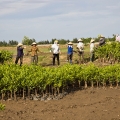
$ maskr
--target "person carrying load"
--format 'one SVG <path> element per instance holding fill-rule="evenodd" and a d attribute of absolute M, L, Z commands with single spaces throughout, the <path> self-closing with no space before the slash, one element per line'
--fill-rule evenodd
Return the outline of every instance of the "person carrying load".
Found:
<path fill-rule="evenodd" d="M 79 43 L 77 45 L 78 56 L 79 58 L 78 57 L 79 61 L 79 64 L 84 63 L 84 47 L 83 40 L 81 39 L 78 40 Z"/>

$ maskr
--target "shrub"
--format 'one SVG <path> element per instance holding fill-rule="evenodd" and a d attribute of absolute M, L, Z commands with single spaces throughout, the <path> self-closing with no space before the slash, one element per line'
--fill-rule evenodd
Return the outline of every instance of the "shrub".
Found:
<path fill-rule="evenodd" d="M 0 50 L 0 63 L 2 63 L 2 65 L 5 61 L 9 61 L 12 60 L 12 55 L 14 54 L 6 50 L 2 50 L 1 52 Z"/>

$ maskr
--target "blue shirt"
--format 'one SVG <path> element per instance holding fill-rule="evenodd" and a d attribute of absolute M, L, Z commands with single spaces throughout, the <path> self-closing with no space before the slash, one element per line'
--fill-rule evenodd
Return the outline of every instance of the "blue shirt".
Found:
<path fill-rule="evenodd" d="M 17 47 L 17 55 L 18 57 L 22 57 L 24 55 L 23 50 L 25 48 L 19 47 Z"/>
<path fill-rule="evenodd" d="M 73 47 L 69 45 L 68 46 L 68 54 L 72 54 L 73 52 Z"/>

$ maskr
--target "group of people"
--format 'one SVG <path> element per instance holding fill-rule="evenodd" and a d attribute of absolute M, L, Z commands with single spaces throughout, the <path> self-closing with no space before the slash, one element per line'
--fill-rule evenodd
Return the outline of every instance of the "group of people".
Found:
<path fill-rule="evenodd" d="M 82 39 L 78 39 L 78 43 L 76 47 L 76 50 L 73 49 L 73 43 L 71 42 L 68 43 L 67 50 L 67 61 L 71 64 L 72 64 L 73 54 L 73 52 L 76 52 L 78 54 L 78 58 L 79 64 L 84 63 L 84 44 Z M 53 58 L 53 63 L 51 64 L 55 65 L 55 61 L 57 58 L 57 65 L 60 65 L 59 54 L 61 54 L 61 53 L 57 39 L 56 41 L 55 39 L 54 44 L 52 44 L 50 52 L 52 52 Z M 31 45 L 31 49 L 27 52 L 31 52 L 31 63 L 37 65 L 38 61 L 38 52 L 40 52 L 38 48 L 36 43 L 34 41 Z M 24 56 L 23 50 L 27 47 L 23 47 L 23 44 L 19 43 L 17 46 L 17 54 L 15 62 L 15 64 L 18 64 L 19 59 L 20 61 L 20 67 L 23 63 L 23 54 Z M 95 43 L 94 45 L 95 40 L 93 39 L 91 39 L 90 44 L 90 61 L 93 62 L 95 57 L 95 52 L 94 54 L 95 47 Z M 105 44 L 105 36 L 104 38 L 101 34 L 99 41 L 99 46 L 101 46 Z"/>
<path fill-rule="evenodd" d="M 78 58 L 79 64 L 84 63 L 84 44 L 82 39 L 78 39 L 78 43 L 76 49 L 77 47 L 77 51 L 74 51 L 73 48 L 73 43 L 71 42 L 68 43 L 68 46 L 67 59 L 71 64 L 72 62 L 72 60 L 73 52 L 77 52 L 78 54 Z M 92 63 L 95 59 L 95 48 L 96 48 L 95 44 L 95 40 L 93 39 L 91 39 L 90 44 L 90 60 Z M 103 46 L 105 43 L 105 37 L 101 35 L 98 37 L 100 37 L 99 42 L 99 46 Z"/>
<path fill-rule="evenodd" d="M 76 49 L 77 47 L 77 51 L 74 51 L 78 53 L 78 58 L 79 64 L 84 63 L 84 44 L 82 39 L 79 39 L 78 42 Z M 93 39 L 91 39 L 90 44 L 90 60 L 92 63 L 95 59 L 95 48 L 96 48 L 95 44 L 95 40 Z M 68 54 L 67 52 L 68 56 L 67 54 L 68 57 L 67 58 L 70 63 L 72 63 L 72 58 L 74 50 L 73 49 L 73 44 L 74 43 L 70 42 L 68 44 Z M 99 41 L 99 46 L 103 46 L 105 43 L 105 37 L 101 35 Z"/>
<path fill-rule="evenodd" d="M 37 46 L 36 42 L 33 42 L 31 46 L 32 46 L 30 50 L 27 52 L 31 52 L 31 63 L 37 65 L 38 61 L 38 52 L 40 52 Z M 24 45 L 20 43 L 17 45 L 17 53 L 15 61 L 15 64 L 18 64 L 19 59 L 20 61 L 20 67 L 23 63 L 23 57 L 24 55 L 23 50 L 27 47 L 22 46 Z"/>

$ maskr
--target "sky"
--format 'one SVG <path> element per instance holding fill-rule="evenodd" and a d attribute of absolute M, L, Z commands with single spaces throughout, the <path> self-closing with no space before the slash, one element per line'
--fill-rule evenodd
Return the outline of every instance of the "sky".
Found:
<path fill-rule="evenodd" d="M 15 40 L 21 42 L 25 36 L 29 37 L 31 39 L 35 38 L 36 42 L 47 40 L 51 41 L 53 39 L 61 39 L 72 40 L 75 38 L 86 38 L 90 37 L 95 38 L 100 34 L 101 34 L 106 37 L 112 37 L 113 34 L 119 34 L 120 32 L 120 0 L 0 0 L 0 41 L 6 40 L 4 41 Z"/>

